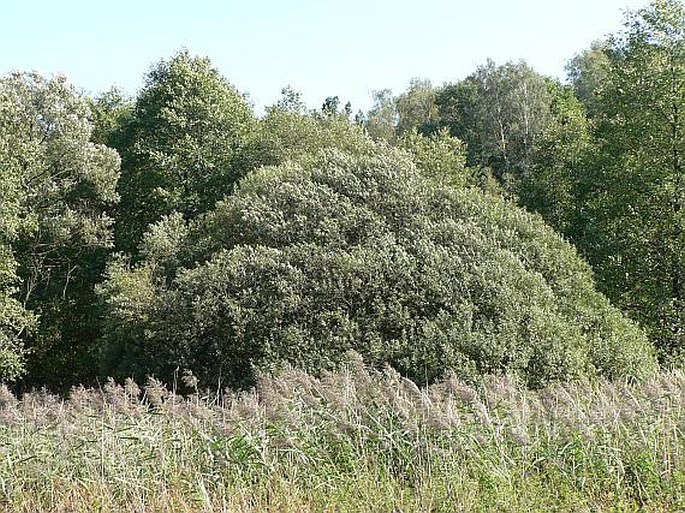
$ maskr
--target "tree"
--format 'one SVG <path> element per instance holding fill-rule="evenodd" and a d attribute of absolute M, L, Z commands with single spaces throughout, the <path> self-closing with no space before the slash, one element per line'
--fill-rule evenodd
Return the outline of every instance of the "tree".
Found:
<path fill-rule="evenodd" d="M 306 105 L 302 99 L 302 93 L 289 86 L 287 86 L 281 89 L 281 97 L 270 110 L 278 109 L 279 110 L 299 114 L 303 114 L 307 112 Z"/>
<path fill-rule="evenodd" d="M 113 150 L 91 142 L 92 128 L 87 102 L 61 77 L 46 79 L 36 74 L 13 73 L 0 80 L 0 165 L 3 170 L 0 189 L 3 194 L 0 210 L 4 234 L 0 239 L 0 258 L 5 262 L 0 281 L 1 310 L 18 320 L 24 316 L 14 301 L 18 300 L 22 307 L 38 316 L 39 324 L 28 339 L 21 321 L 12 322 L 14 332 L 28 343 L 30 351 L 28 362 L 30 377 L 46 384 L 60 384 L 76 374 L 82 377 L 89 375 L 88 366 L 93 367 L 88 352 L 96 335 L 93 320 L 93 285 L 100 273 L 105 256 L 112 243 L 112 219 L 109 213 L 118 199 L 115 188 L 119 174 L 119 158 Z"/>
<path fill-rule="evenodd" d="M 340 103 L 340 98 L 337 96 L 332 96 L 326 98 L 322 106 L 322 114 L 326 116 L 330 116 L 339 114 L 338 110 Z"/>
<path fill-rule="evenodd" d="M 573 89 L 569 86 L 563 86 L 551 81 L 549 85 L 550 101 L 550 121 L 539 134 L 529 173 L 521 180 L 518 189 L 519 203 L 532 211 L 539 212 L 549 224 L 576 244 L 584 238 L 587 221 L 587 210 L 591 197 L 593 175 L 590 170 L 597 160 L 597 144 L 592 132 L 592 126 L 584 106 L 574 95 Z"/>
<path fill-rule="evenodd" d="M 17 104 L 9 101 L 8 92 L 0 88 L 0 166 L 2 170 L 0 174 L 0 381 L 14 380 L 23 374 L 25 369 L 25 354 L 24 339 L 27 331 L 33 324 L 33 320 L 22 304 L 17 300 L 19 280 L 17 274 L 17 263 L 10 245 L 16 241 L 22 225 L 21 215 L 24 198 L 24 192 L 22 188 L 21 165 L 12 152 L 15 142 L 10 121 L 16 116 Z"/>
<path fill-rule="evenodd" d="M 411 132 L 415 130 L 423 134 L 428 134 L 434 132 L 438 126 L 438 109 L 436 103 L 436 99 L 437 93 L 429 80 L 424 79 L 415 78 L 411 80 L 409 88 L 395 99 L 398 118 L 396 130 L 399 136 Z"/>
<path fill-rule="evenodd" d="M 215 202 L 232 191 L 234 183 L 248 171 L 260 164 L 258 146 L 255 136 L 256 121 L 246 99 L 215 70 L 208 59 L 193 57 L 184 50 L 167 61 L 161 61 L 148 73 L 145 86 L 137 98 L 130 120 L 123 128 L 117 148 L 122 156 L 122 175 L 119 186 L 121 201 L 117 217 L 117 248 L 134 253 L 148 225 L 177 210 L 189 219 L 212 208 Z"/>
<path fill-rule="evenodd" d="M 441 125 L 448 127 L 452 135 L 464 141 L 469 149 L 469 161 L 470 165 L 490 167 L 510 192 L 515 193 L 519 183 L 531 170 L 539 137 L 550 122 L 550 107 L 549 80 L 538 74 L 524 62 L 496 66 L 494 62 L 489 61 L 486 65 L 479 68 L 462 82 L 446 86 L 439 93 L 436 100 L 439 109 Z"/>
<path fill-rule="evenodd" d="M 413 78 L 410 83 L 408 89 L 397 97 L 393 96 L 392 91 L 388 89 L 373 92 L 372 97 L 374 102 L 373 106 L 364 117 L 364 124 L 370 136 L 375 140 L 396 144 L 398 137 L 415 131 L 426 135 L 438 130 L 438 109 L 436 103 L 436 91 L 429 80 L 425 79 Z"/>
<path fill-rule="evenodd" d="M 466 164 L 466 149 L 464 143 L 449 135 L 448 129 L 442 129 L 428 136 L 421 135 L 416 131 L 406 133 L 400 138 L 398 146 L 408 152 L 412 157 L 417 167 L 423 175 L 439 183 L 459 188 L 482 185 L 476 169 L 468 168 Z"/>
<path fill-rule="evenodd" d="M 89 99 L 89 105 L 93 130 L 91 137 L 92 141 L 98 144 L 103 144 L 110 147 L 122 147 L 125 141 L 121 140 L 125 127 L 131 120 L 135 103 L 118 88 L 113 88 L 92 99 Z"/>
<path fill-rule="evenodd" d="M 685 190 L 683 113 L 685 109 L 685 7 L 677 0 L 657 0 L 645 8 L 627 14 L 623 31 L 611 37 L 606 52 L 608 62 L 607 77 L 598 95 L 597 134 L 601 142 L 601 153 L 593 177 L 593 201 L 590 205 L 587 235 L 580 245 L 595 266 L 602 289 L 625 310 L 648 327 L 665 360 L 682 359 L 685 351 L 685 293 L 683 284 L 685 263 Z"/>
<path fill-rule="evenodd" d="M 315 111 L 308 112 L 305 105 L 300 101 L 300 94 L 286 87 L 282 92 L 282 98 L 274 105 L 266 108 L 267 114 L 260 122 L 260 138 L 265 152 L 263 160 L 273 165 L 284 164 L 288 162 L 305 162 L 324 150 L 336 149 L 352 155 L 363 155 L 375 151 L 376 145 L 362 124 L 350 120 L 347 113 L 332 109 L 320 113 Z M 487 178 L 487 174 L 466 167 L 465 148 L 462 142 L 450 136 L 444 129 L 427 136 L 420 135 L 416 130 L 411 130 L 395 140 L 393 144 L 411 154 L 419 170 L 426 176 L 441 183 L 461 187 L 476 185 L 483 186 Z M 328 103 L 337 101 L 334 96 Z"/>
<path fill-rule="evenodd" d="M 369 135 L 375 140 L 379 141 L 394 142 L 396 137 L 396 127 L 398 120 L 397 106 L 391 90 L 389 89 L 372 92 L 373 105 L 366 116 L 365 123 L 365 127 Z"/>
<path fill-rule="evenodd" d="M 287 363 L 316 372 L 336 366 L 350 349 L 361 353 L 367 362 L 378 366 L 389 364 L 421 383 L 432 382 L 450 369 L 466 380 L 484 373 L 518 373 L 531 387 L 579 376 L 642 377 L 655 367 L 645 335 L 594 290 L 591 271 L 570 246 L 539 219 L 502 200 L 471 189 L 444 186 L 422 177 L 405 152 L 377 147 L 370 152 L 351 155 L 330 149 L 302 162 L 261 169 L 244 178 L 237 190 L 197 223 L 187 226 L 169 217 L 145 237 L 150 247 L 141 263 L 114 262 L 100 291 L 107 311 L 103 354 L 119 375 L 154 373 L 168 379 L 178 366 L 191 369 L 209 384 L 218 379 L 237 388 L 253 384 L 255 372 L 276 369 Z M 123 362 L 120 355 L 137 355 L 135 362 Z"/>
<path fill-rule="evenodd" d="M 608 54 L 610 47 L 608 41 L 597 41 L 588 49 L 578 54 L 570 60 L 566 67 L 568 77 L 573 87 L 576 96 L 585 107 L 589 116 L 593 118 L 598 114 L 601 107 L 599 101 L 603 88 L 610 82 L 610 63 Z"/>
<path fill-rule="evenodd" d="M 266 114 L 259 122 L 258 131 L 262 152 L 261 161 L 266 164 L 275 165 L 282 164 L 288 161 L 299 161 L 326 149 L 336 148 L 351 153 L 367 151 L 373 147 L 373 143 L 358 124 L 350 121 L 346 114 L 337 111 L 337 103 L 334 109 L 323 113 L 307 110 L 299 93 L 288 87 L 282 90 L 282 98 L 274 105 L 266 108 Z"/>

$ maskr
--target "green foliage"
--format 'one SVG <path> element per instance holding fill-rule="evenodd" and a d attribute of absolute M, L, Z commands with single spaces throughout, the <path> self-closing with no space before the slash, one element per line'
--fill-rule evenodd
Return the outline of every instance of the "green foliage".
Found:
<path fill-rule="evenodd" d="M 119 189 L 121 202 L 117 218 L 117 248 L 131 252 L 135 250 L 148 226 L 163 217 L 177 211 L 189 219 L 212 208 L 215 202 L 232 191 L 233 184 L 255 165 L 255 141 L 254 136 L 256 120 L 245 98 L 214 69 L 208 59 L 192 57 L 186 52 L 181 52 L 169 60 L 159 62 L 148 74 L 145 86 L 137 98 L 131 117 L 115 140 L 123 159 Z"/>
<path fill-rule="evenodd" d="M 171 376 L 179 365 L 201 371 L 205 380 L 221 379 L 238 388 L 251 384 L 256 373 L 290 364 L 316 372 L 336 366 L 348 350 L 356 350 L 372 365 L 390 364 L 420 382 L 432 382 L 449 369 L 470 380 L 484 373 L 515 373 L 531 386 L 582 376 L 641 377 L 655 364 L 644 334 L 594 289 L 592 270 L 543 220 L 578 247 L 593 267 L 599 291 L 647 330 L 663 363 L 680 365 L 685 359 L 685 7 L 680 0 L 654 0 L 648 7 L 626 14 L 624 30 L 580 53 L 568 65 L 570 86 L 540 75 L 523 61 L 497 66 L 490 60 L 462 81 L 435 89 L 429 81 L 413 79 L 405 92 L 375 91 L 373 109 L 352 119 L 352 105 L 330 95 L 318 110 L 308 110 L 298 92 L 285 87 L 282 98 L 258 120 L 247 100 L 205 60 L 183 51 L 154 65 L 135 101 L 115 89 L 87 100 L 62 79 L 15 72 L 0 79 L 0 380 L 11 380 L 28 371 L 24 384 L 59 387 L 95 376 L 94 358 L 99 358 L 104 373 Z M 540 215 L 526 214 L 508 200 Z"/>
<path fill-rule="evenodd" d="M 438 128 L 439 115 L 436 102 L 437 92 L 429 80 L 414 78 L 406 91 L 395 97 L 389 89 L 372 92 L 374 104 L 363 120 L 363 124 L 368 134 L 375 140 L 390 143 L 396 143 L 399 137 L 416 131 L 423 134 L 429 134 Z"/>
<path fill-rule="evenodd" d="M 111 242 L 112 218 L 107 214 L 118 198 L 115 189 L 118 177 L 119 159 L 115 152 L 90 141 L 92 133 L 87 102 L 62 78 L 45 79 L 36 74 L 14 73 L 0 79 L 0 165 L 3 171 L 0 181 L 0 224 L 3 229 L 0 241 L 3 246 L 2 264 L 7 270 L 0 286 L 0 325 L 16 335 L 10 337 L 5 329 L 1 344 L 6 355 L 8 347 L 21 347 L 15 336 L 25 335 L 23 307 L 38 315 L 40 323 L 27 341 L 30 347 L 29 369 L 34 377 L 45 383 L 57 383 L 66 374 L 87 375 L 88 358 L 80 353 L 92 340 L 92 283 L 99 278 L 99 267 Z M 21 358 L 17 357 L 10 366 L 14 369 L 0 378 L 16 377 Z M 14 269 L 20 279 L 13 279 Z"/>
<path fill-rule="evenodd" d="M 610 47 L 608 41 L 599 41 L 592 44 L 590 48 L 574 56 L 567 65 L 566 69 L 574 90 L 575 95 L 585 106 L 590 117 L 595 117 L 602 109 L 600 98 L 603 90 L 610 82 L 610 64 L 608 55 Z"/>
<path fill-rule="evenodd" d="M 142 342 L 146 340 L 146 327 L 155 321 L 155 304 L 157 300 L 155 296 L 159 292 L 154 286 L 162 287 L 161 280 L 153 276 L 154 263 L 131 270 L 130 263 L 121 258 L 109 262 L 105 275 L 105 282 L 97 287 L 99 295 L 107 297 L 107 307 L 103 322 L 103 329 L 105 336 L 110 343 L 100 351 L 99 358 L 100 366 L 108 375 L 125 376 L 131 374 L 143 376 L 151 372 L 150 365 L 146 365 L 145 358 L 156 359 L 154 348 L 143 346 Z"/>
<path fill-rule="evenodd" d="M 172 272 L 152 256 L 134 267 L 115 265 L 101 291 L 108 321 L 104 349 L 109 355 L 130 346 L 143 355 L 143 369 L 168 378 L 177 366 L 193 369 L 210 382 L 218 378 L 236 387 L 251 384 L 256 370 L 277 368 L 286 363 L 315 371 L 335 366 L 349 349 L 359 352 L 373 365 L 390 364 L 419 382 L 433 382 L 449 369 L 470 380 L 483 373 L 517 372 L 531 386 L 582 376 L 642 377 L 655 366 L 645 336 L 594 291 L 591 272 L 569 245 L 551 231 L 543 222 L 506 202 L 469 189 L 455 189 L 423 178 L 404 152 L 377 148 L 373 154 L 350 155 L 330 150 L 300 163 L 262 169 L 244 178 L 238 190 L 192 226 L 188 234 L 171 219 L 148 235 L 161 248 L 160 235 L 185 240 L 184 267 Z M 137 328 L 126 334 L 131 318 Z"/>
<path fill-rule="evenodd" d="M 611 37 L 605 51 L 608 63 L 603 87 L 596 91 L 594 104 L 599 108 L 595 118 L 597 136 L 600 142 L 599 153 L 590 168 L 584 234 L 575 240 L 595 267 L 601 288 L 622 308 L 646 327 L 658 346 L 663 360 L 680 359 L 685 345 L 685 189 L 684 144 L 682 118 L 685 107 L 685 9 L 681 3 L 673 0 L 660 0 L 643 9 L 627 14 L 624 31 Z"/>
<path fill-rule="evenodd" d="M 396 127 L 399 120 L 399 116 L 395 99 L 390 88 L 372 92 L 373 102 L 373 106 L 367 114 L 365 118 L 364 125 L 369 135 L 376 141 L 384 141 L 390 143 L 394 142 L 396 138 Z"/>
<path fill-rule="evenodd" d="M 16 263 L 12 256 L 10 248 L 0 243 L 0 381 L 12 381 L 24 374 L 25 370 L 25 349 L 22 335 L 35 324 L 35 319 L 26 311 L 21 303 L 15 299 L 17 288 Z"/>
<path fill-rule="evenodd" d="M 398 117 L 398 121 L 396 129 L 398 136 L 415 131 L 426 134 L 435 130 L 438 125 L 438 109 L 436 103 L 437 92 L 429 80 L 424 80 L 416 78 L 411 80 L 409 88 L 395 99 L 396 106 Z"/>
<path fill-rule="evenodd" d="M 578 241 L 583 235 L 587 222 L 586 215 L 591 175 L 589 171 L 597 157 L 597 144 L 592 135 L 592 127 L 587 117 L 586 109 L 574 95 L 571 87 L 550 83 L 549 87 L 551 120 L 539 135 L 530 171 L 521 181 L 518 190 L 519 202 L 528 209 L 540 213 L 549 224 L 572 241 Z"/>
<path fill-rule="evenodd" d="M 30 316 L 21 303 L 16 299 L 18 281 L 17 272 L 17 263 L 10 245 L 22 230 L 22 209 L 24 201 L 24 192 L 22 187 L 21 162 L 14 158 L 14 148 L 17 143 L 12 121 L 17 111 L 17 104 L 10 102 L 8 90 L 0 89 L 0 165 L 2 169 L 0 173 L 0 381 L 12 380 L 24 373 L 25 348 L 21 336 L 31 324 Z"/>
<path fill-rule="evenodd" d="M 334 148 L 351 153 L 368 152 L 374 147 L 373 143 L 359 126 L 351 122 L 346 115 L 333 110 L 320 113 L 308 111 L 302 102 L 299 93 L 286 87 L 282 92 L 282 98 L 273 106 L 267 108 L 266 116 L 260 120 L 259 137 L 263 153 L 262 161 L 271 164 L 280 164 L 290 161 L 299 161 L 322 150 Z"/>
<path fill-rule="evenodd" d="M 103 144 L 110 147 L 121 148 L 125 141 L 121 139 L 124 137 L 124 127 L 130 122 L 134 107 L 133 101 L 117 88 L 113 88 L 92 99 L 89 100 L 89 104 L 93 128 L 91 140 L 96 143 Z"/>
<path fill-rule="evenodd" d="M 490 169 L 502 187 L 501 193 L 518 200 L 524 206 L 539 213 L 558 230 L 569 236 L 579 229 L 575 224 L 584 222 L 579 211 L 584 200 L 578 197 L 583 177 L 580 169 L 586 165 L 585 160 L 591 158 L 590 128 L 583 105 L 574 97 L 571 89 L 537 73 L 524 62 L 508 63 L 500 67 L 490 61 L 463 81 L 447 85 L 438 92 L 435 101 L 438 107 L 440 124 L 465 143 L 468 151 L 467 163 L 473 168 Z M 489 185 L 486 189 L 498 189 Z"/>
<path fill-rule="evenodd" d="M 447 129 L 442 129 L 427 136 L 423 136 L 414 131 L 406 133 L 398 140 L 398 147 L 406 151 L 411 155 L 414 162 L 423 175 L 441 184 L 461 188 L 471 186 L 479 186 L 488 191 L 491 176 L 475 168 L 470 168 L 466 166 L 467 157 L 466 147 L 462 141 L 450 136 Z"/>

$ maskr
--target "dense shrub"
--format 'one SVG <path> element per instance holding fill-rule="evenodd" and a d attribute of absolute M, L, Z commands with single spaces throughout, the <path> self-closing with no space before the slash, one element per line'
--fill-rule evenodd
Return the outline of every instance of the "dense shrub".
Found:
<path fill-rule="evenodd" d="M 208 380 L 221 379 L 239 387 L 252 383 L 255 370 L 275 368 L 287 363 L 313 371 L 334 367 L 348 350 L 358 351 L 371 365 L 389 364 L 419 382 L 433 382 L 449 369 L 468 380 L 484 373 L 517 373 L 531 386 L 582 376 L 641 377 L 655 367 L 650 345 L 640 330 L 624 318 L 594 289 L 592 273 L 573 248 L 539 219 L 503 200 L 472 190 L 442 186 L 421 176 L 405 153 L 385 149 L 372 156 L 352 156 L 331 150 L 307 162 L 262 169 L 243 179 L 237 191 L 191 227 L 178 218 L 168 217 L 150 231 L 144 241 L 146 259 L 132 268 L 124 260 L 113 264 L 101 293 L 106 306 L 108 327 L 103 348 L 105 370 L 112 374 L 155 373 L 168 376 L 175 368 L 190 368 Z"/>

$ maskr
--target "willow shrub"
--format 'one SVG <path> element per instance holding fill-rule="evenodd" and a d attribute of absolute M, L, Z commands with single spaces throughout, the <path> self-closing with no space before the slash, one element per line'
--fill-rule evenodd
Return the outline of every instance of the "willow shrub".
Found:
<path fill-rule="evenodd" d="M 335 367 L 349 350 L 357 351 L 370 365 L 390 365 L 418 382 L 429 384 L 449 370 L 468 380 L 483 374 L 514 373 L 534 388 L 554 381 L 594 376 L 640 378 L 654 369 L 653 350 L 642 332 L 595 290 L 591 270 L 571 246 L 538 218 L 505 201 L 472 189 L 443 186 L 422 176 L 406 154 L 384 148 L 373 155 L 351 155 L 335 151 L 321 152 L 317 157 L 254 172 L 241 182 L 237 191 L 200 220 L 189 226 L 178 217 L 168 216 L 150 230 L 142 246 L 146 259 L 133 266 L 122 259 L 110 266 L 108 279 L 100 290 L 106 309 L 107 328 L 103 348 L 104 371 L 113 375 L 150 373 L 169 378 L 175 368 L 189 368 L 208 382 L 219 379 L 237 387 L 252 384 L 256 372 L 288 364 L 314 372 Z"/>

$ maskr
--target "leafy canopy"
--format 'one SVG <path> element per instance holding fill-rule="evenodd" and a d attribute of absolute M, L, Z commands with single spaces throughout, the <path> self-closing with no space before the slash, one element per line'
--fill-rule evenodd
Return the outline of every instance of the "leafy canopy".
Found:
<path fill-rule="evenodd" d="M 211 65 L 209 59 L 194 57 L 184 50 L 167 61 L 162 61 L 152 68 L 128 118 L 121 128 L 121 133 L 111 136 L 122 156 L 122 174 L 119 186 L 121 201 L 117 221 L 117 245 L 120 250 L 134 251 L 148 225 L 173 212 L 182 212 L 187 219 L 213 208 L 215 202 L 232 191 L 233 184 L 252 167 L 254 133 L 256 121 L 247 100 Z"/>

